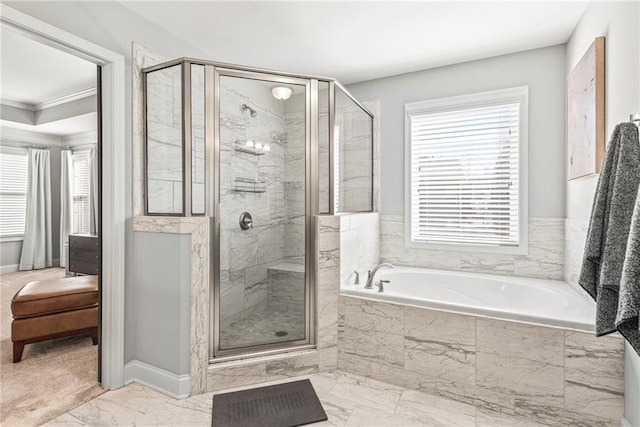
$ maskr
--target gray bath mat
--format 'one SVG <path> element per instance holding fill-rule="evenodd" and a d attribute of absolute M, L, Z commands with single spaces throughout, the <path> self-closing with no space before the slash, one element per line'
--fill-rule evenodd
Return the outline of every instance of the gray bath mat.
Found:
<path fill-rule="evenodd" d="M 327 416 L 309 380 L 303 380 L 228 393 L 213 396 L 213 404 L 212 427 L 292 427 L 327 420 Z"/>

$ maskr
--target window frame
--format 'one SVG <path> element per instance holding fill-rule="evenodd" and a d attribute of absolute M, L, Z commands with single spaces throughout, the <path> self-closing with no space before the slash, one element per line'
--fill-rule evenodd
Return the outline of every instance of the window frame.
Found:
<path fill-rule="evenodd" d="M 524 255 L 528 254 L 528 103 L 529 91 L 527 86 L 509 88 L 408 103 L 405 104 L 405 150 L 404 229 L 404 235 L 405 247 L 412 248 L 452 251 Z M 520 104 L 519 113 L 518 170 L 519 183 L 518 194 L 518 246 L 503 246 L 490 244 L 417 242 L 412 240 L 411 164 L 412 150 L 411 127 L 411 117 L 421 115 L 463 109 L 474 108 L 516 103 Z"/>
<path fill-rule="evenodd" d="M 91 210 L 90 206 L 91 200 L 91 164 L 90 149 L 81 149 L 79 150 L 72 150 L 72 164 L 73 172 L 72 191 L 73 195 L 72 212 L 72 234 L 90 234 L 90 228 L 91 218 L 90 220 Z M 85 195 L 77 195 L 76 192 L 77 179 L 76 174 L 76 162 L 80 161 L 86 162 L 86 166 L 88 193 Z M 80 230 L 80 224 L 76 224 L 76 209 L 78 209 L 77 204 L 82 200 L 86 201 L 87 212 L 85 212 L 88 230 Z"/>
<path fill-rule="evenodd" d="M 19 147 L 4 145 L 0 145 L 0 151 L 7 153 L 24 155 L 27 160 L 27 168 L 29 165 L 29 149 L 25 147 Z M 24 239 L 25 232 L 23 229 L 23 232 L 19 234 L 10 234 L 4 235 L 0 234 L 0 243 L 6 242 L 23 241 Z M 26 199 L 25 208 L 25 224 L 26 222 L 26 203 L 28 203 L 28 184 L 29 176 L 27 171 L 27 179 L 25 195 Z"/>

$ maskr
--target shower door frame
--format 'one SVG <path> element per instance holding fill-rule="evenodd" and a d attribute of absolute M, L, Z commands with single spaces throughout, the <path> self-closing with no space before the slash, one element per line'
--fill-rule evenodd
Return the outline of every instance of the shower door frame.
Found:
<path fill-rule="evenodd" d="M 229 66 L 217 66 L 205 63 L 205 125 L 207 164 L 212 165 L 208 169 L 207 188 L 208 206 L 211 218 L 211 263 L 212 267 L 210 300 L 209 363 L 212 363 L 287 352 L 315 347 L 316 293 L 316 217 L 318 213 L 318 92 L 318 79 L 288 74 L 280 74 L 257 68 Z M 305 90 L 305 262 L 305 339 L 271 343 L 220 350 L 220 205 L 221 201 L 220 178 L 220 77 L 230 77 L 304 86 Z"/>

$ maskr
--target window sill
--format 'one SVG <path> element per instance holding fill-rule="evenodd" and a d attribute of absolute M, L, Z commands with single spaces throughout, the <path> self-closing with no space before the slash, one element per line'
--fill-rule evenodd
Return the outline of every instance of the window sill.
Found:
<path fill-rule="evenodd" d="M 0 237 L 0 243 L 18 241 L 23 241 L 24 239 L 24 235 L 19 235 L 21 236 L 12 236 Z"/>

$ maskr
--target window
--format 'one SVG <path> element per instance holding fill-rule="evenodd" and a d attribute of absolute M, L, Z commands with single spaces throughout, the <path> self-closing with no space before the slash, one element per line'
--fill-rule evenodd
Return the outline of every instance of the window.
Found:
<path fill-rule="evenodd" d="M 406 183 L 408 191 L 405 215 L 407 245 L 415 247 L 428 247 L 436 249 L 471 250 L 494 252 L 526 253 L 527 243 L 526 150 L 528 89 L 524 87 L 409 104 L 405 105 L 406 117 Z"/>
<path fill-rule="evenodd" d="M 3 149 L 0 153 L 0 237 L 5 238 L 20 237 L 24 235 L 26 212 L 28 177 L 28 151 L 21 149 Z"/>
<path fill-rule="evenodd" d="M 86 234 L 90 233 L 90 169 L 89 165 L 90 159 L 88 150 L 73 152 L 72 156 L 73 162 L 73 234 Z"/>

